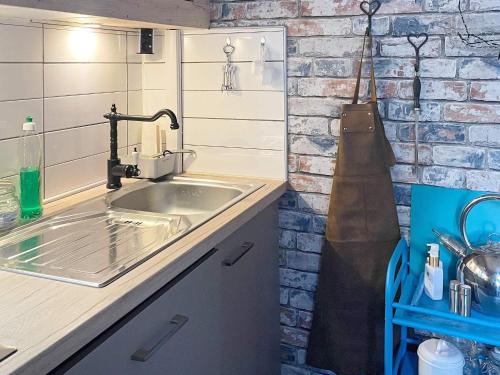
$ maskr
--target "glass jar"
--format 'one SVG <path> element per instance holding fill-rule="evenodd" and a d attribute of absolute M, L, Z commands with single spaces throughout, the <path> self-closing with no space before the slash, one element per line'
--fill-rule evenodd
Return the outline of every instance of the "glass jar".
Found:
<path fill-rule="evenodd" d="M 483 374 L 492 375 L 500 375 L 500 347 L 494 347 L 489 353 L 489 354 L 483 366 L 484 369 Z"/>
<path fill-rule="evenodd" d="M 16 195 L 16 191 L 15 187 L 13 183 L 8 181 L 0 181 L 0 231 L 8 229 L 14 226 L 17 220 L 19 212 L 19 203 Z"/>

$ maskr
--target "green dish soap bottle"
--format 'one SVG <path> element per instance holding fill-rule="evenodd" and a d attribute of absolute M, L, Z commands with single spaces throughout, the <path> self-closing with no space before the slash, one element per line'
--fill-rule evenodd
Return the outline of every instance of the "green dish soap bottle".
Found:
<path fill-rule="evenodd" d="M 20 210 L 22 219 L 32 219 L 41 216 L 42 212 L 40 184 L 41 185 L 40 177 L 41 157 L 41 139 L 36 133 L 36 125 L 31 116 L 28 116 L 23 126 L 23 135 L 20 139 L 19 151 L 20 173 Z"/>

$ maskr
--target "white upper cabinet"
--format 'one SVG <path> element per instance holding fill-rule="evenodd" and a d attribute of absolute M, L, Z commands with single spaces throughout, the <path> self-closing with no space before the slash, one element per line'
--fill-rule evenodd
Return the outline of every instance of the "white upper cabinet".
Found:
<path fill-rule="evenodd" d="M 30 19 L 38 21 L 72 22 L 113 26 L 140 27 L 163 27 L 168 26 L 185 27 L 208 28 L 209 24 L 209 0 L 77 0 L 0 0 L 0 13 L 4 16 L 10 13 L 19 13 L 19 7 L 25 8 L 24 11 L 29 14 Z"/>

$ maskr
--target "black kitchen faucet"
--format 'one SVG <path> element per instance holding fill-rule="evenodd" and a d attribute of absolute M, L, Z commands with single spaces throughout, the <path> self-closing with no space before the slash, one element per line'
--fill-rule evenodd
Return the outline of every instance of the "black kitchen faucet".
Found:
<path fill-rule="evenodd" d="M 110 121 L 110 157 L 107 163 L 107 189 L 118 189 L 122 186 L 121 181 L 121 177 L 128 178 L 139 176 L 140 172 L 137 165 L 125 164 L 121 164 L 121 160 L 118 156 L 118 121 L 124 120 L 128 121 L 149 122 L 154 122 L 164 115 L 170 116 L 171 121 L 170 128 L 174 130 L 179 129 L 179 125 L 176 116 L 173 111 L 166 109 L 161 109 L 155 114 L 149 117 L 145 116 L 129 115 L 117 113 L 116 105 L 114 103 L 111 108 L 111 112 L 104 115 L 104 117 Z"/>

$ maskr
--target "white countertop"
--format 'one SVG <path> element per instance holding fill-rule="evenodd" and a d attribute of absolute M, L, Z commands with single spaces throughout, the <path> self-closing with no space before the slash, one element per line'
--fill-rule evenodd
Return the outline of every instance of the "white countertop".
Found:
<path fill-rule="evenodd" d="M 286 191 L 286 183 L 282 181 L 262 179 L 251 179 L 264 184 L 264 186 L 145 262 L 104 288 L 95 288 L 13 273 L 0 270 L 0 343 L 16 347 L 18 351 L 0 363 L 0 374 L 25 373 L 43 374 L 54 368 L 85 345 L 208 252 L 216 245 L 270 204 L 279 198 Z M 46 213 L 57 211 L 102 194 L 107 190 L 103 186 L 49 204 L 45 208 Z M 230 181 L 238 181 L 238 177 L 204 176 Z"/>

